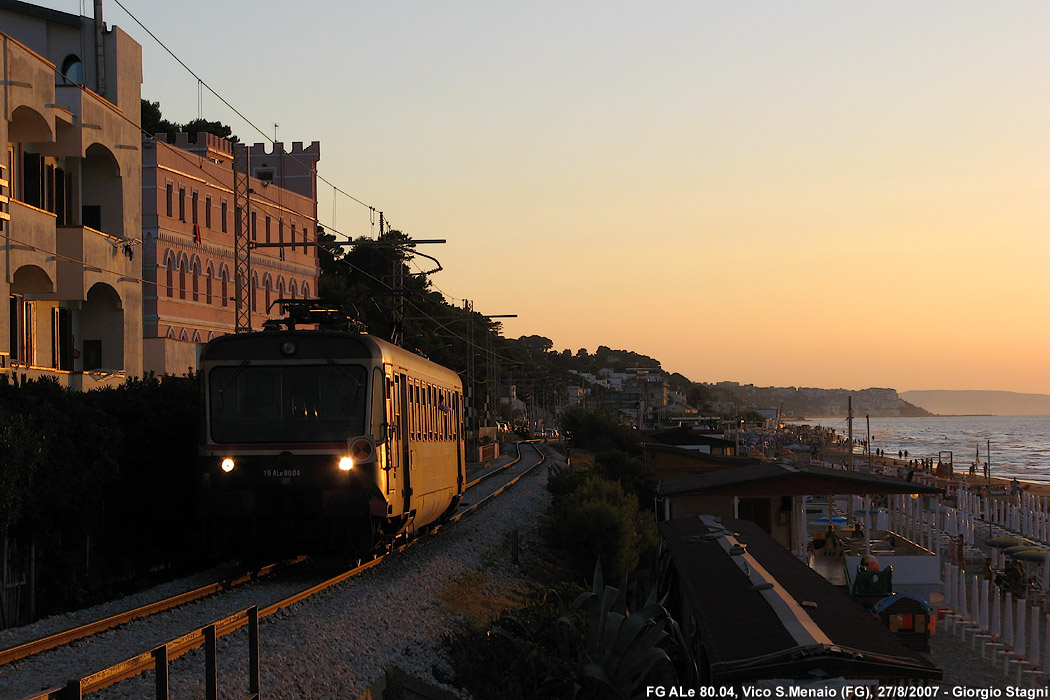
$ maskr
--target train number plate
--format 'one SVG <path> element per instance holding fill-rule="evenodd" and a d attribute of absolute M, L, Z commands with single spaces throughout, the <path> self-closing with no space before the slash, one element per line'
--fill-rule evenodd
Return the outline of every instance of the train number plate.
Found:
<path fill-rule="evenodd" d="M 263 476 L 267 478 L 279 478 L 283 479 L 300 477 L 301 473 L 299 469 L 265 469 L 263 472 Z"/>

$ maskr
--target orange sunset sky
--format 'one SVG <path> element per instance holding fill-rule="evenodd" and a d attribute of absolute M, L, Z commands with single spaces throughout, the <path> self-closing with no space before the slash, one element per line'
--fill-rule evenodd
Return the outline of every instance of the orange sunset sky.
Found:
<path fill-rule="evenodd" d="M 166 118 L 182 122 L 202 115 L 229 123 L 243 141 L 321 141 L 320 174 L 415 238 L 447 238 L 446 244 L 425 249 L 445 266 L 432 282 L 452 300 L 471 299 L 480 313 L 518 315 L 504 323 L 505 335 L 546 335 L 558 350 L 607 346 L 644 352 L 693 380 L 845 388 L 992 389 L 1050 394 L 1050 3 L 1040 1 L 820 2 L 418 2 L 372 3 L 308 0 L 296 3 L 120 1 L 210 85 L 265 133 L 256 132 L 207 91 L 198 106 L 198 84 L 113 2 L 106 0 L 106 17 L 144 45 L 144 98 L 160 102 Z M 367 207 L 321 186 L 320 221 L 349 237 L 378 233 Z M 53 0 L 42 4 L 77 14 L 81 0 Z"/>

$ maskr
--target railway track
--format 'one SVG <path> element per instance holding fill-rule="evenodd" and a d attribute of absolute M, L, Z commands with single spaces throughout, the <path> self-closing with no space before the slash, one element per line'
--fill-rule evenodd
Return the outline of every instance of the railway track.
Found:
<path fill-rule="evenodd" d="M 8 695 L 6 681 L 18 683 L 19 667 L 38 663 L 48 667 L 49 652 L 59 651 L 72 640 L 81 640 L 77 646 L 91 643 L 92 639 L 114 634 L 114 627 L 141 627 L 190 602 L 229 593 L 228 611 L 238 611 L 246 608 L 244 598 L 251 598 L 258 610 L 258 618 L 262 619 L 372 568 L 418 540 L 410 540 L 392 549 L 390 553 L 309 585 L 286 585 L 287 576 L 271 583 L 260 581 L 259 574 L 242 576 L 232 581 L 219 582 L 142 607 L 0 652 L 0 696 L 30 700 L 53 698 L 57 700 L 71 696 L 67 686 L 51 688 L 40 693 Z M 535 444 L 518 443 L 516 458 L 507 464 L 487 472 L 467 484 L 466 502 L 442 529 L 472 514 L 545 462 L 544 454 Z M 72 676 L 79 676 L 78 693 L 85 694 L 102 689 L 154 667 L 157 658 L 148 651 L 128 659 L 127 644 L 123 644 L 123 657 L 109 670 L 76 670 L 71 666 Z M 183 634 L 171 648 L 166 648 L 164 656 L 169 660 L 203 645 L 205 640 L 196 628 L 197 633 Z M 234 582 L 240 588 L 249 583 L 276 589 L 296 589 L 269 596 L 258 593 L 248 596 L 237 595 L 231 589 Z M 247 618 L 231 619 L 214 632 L 219 636 L 228 634 L 247 624 Z M 182 630 L 202 625 L 183 622 Z M 210 615 L 209 621 L 231 615 L 227 614 Z M 169 634 L 161 644 L 174 637 Z M 54 683 L 57 679 L 52 677 L 47 682 Z M 68 665 L 63 661 L 55 666 Z M 26 687 L 34 687 L 31 680 Z"/>

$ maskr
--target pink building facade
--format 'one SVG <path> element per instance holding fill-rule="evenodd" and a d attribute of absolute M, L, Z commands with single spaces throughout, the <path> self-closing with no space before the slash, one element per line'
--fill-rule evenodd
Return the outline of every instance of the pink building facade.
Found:
<path fill-rule="evenodd" d="M 208 133 L 188 134 L 179 133 L 143 140 L 142 187 L 143 244 L 143 370 L 180 375 L 196 369 L 201 345 L 214 337 L 234 331 L 236 321 L 234 272 L 235 214 L 232 143 Z M 248 219 L 252 242 L 284 245 L 251 249 L 250 298 L 252 329 L 259 329 L 266 319 L 282 317 L 276 299 L 313 297 L 317 295 L 319 264 L 315 243 L 317 228 L 316 166 L 321 156 L 317 141 L 305 148 L 297 141 L 288 152 L 280 142 L 268 151 L 262 143 L 251 146 Z"/>

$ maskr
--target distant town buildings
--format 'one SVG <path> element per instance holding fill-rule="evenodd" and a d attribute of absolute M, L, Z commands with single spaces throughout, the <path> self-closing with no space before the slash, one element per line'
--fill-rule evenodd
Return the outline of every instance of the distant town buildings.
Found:
<path fill-rule="evenodd" d="M 209 134 L 173 134 L 154 139 L 140 131 L 142 66 L 140 45 L 117 27 L 106 27 L 100 18 L 85 18 L 13 0 L 0 0 L 0 50 L 6 71 L 2 85 L 4 108 L 0 116 L 0 262 L 4 265 L 0 291 L 9 301 L 0 307 L 0 372 L 33 378 L 47 375 L 67 387 L 87 389 L 147 372 L 182 374 L 195 368 L 200 345 L 216 335 L 234 330 L 234 216 L 232 143 Z M 296 142 L 289 153 L 281 145 L 250 147 L 249 217 L 252 242 L 287 245 L 253 249 L 249 287 L 253 328 L 280 314 L 275 299 L 316 295 L 319 268 L 316 247 L 303 244 L 317 240 L 316 169 L 321 149 L 316 141 L 306 147 Z"/>

